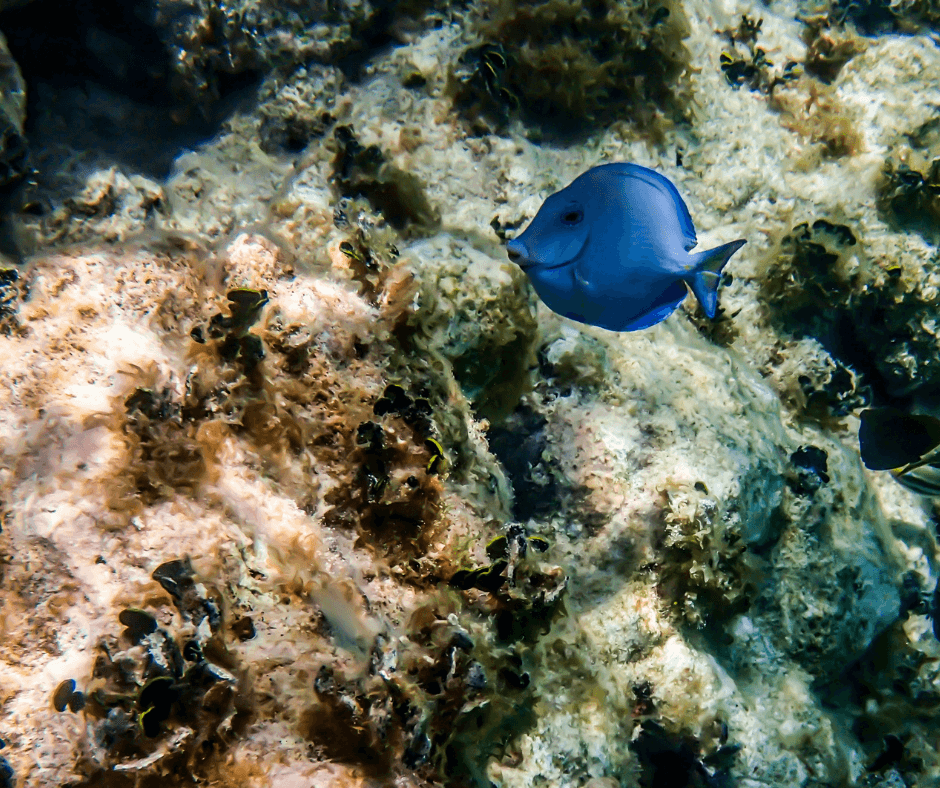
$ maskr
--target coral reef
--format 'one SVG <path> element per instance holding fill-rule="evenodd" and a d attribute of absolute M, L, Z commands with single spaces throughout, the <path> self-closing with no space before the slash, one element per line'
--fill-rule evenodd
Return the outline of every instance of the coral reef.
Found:
<path fill-rule="evenodd" d="M 218 631 L 222 620 L 216 602 L 205 595 L 205 590 L 194 582 L 194 573 L 189 561 L 174 560 L 158 566 L 151 575 L 170 595 L 183 623 L 172 632 L 158 624 L 157 618 L 145 610 L 129 608 L 120 613 L 120 622 L 126 627 L 120 638 L 106 637 L 100 641 L 91 680 L 84 691 L 75 692 L 72 678 L 56 688 L 55 711 L 84 712 L 94 730 L 87 747 L 75 766 L 85 779 L 75 785 L 92 785 L 114 772 L 125 774 L 129 785 L 137 775 L 204 772 L 227 742 L 243 732 L 251 716 L 250 692 L 244 673 L 240 678 L 229 669 L 239 670 Z"/>
<path fill-rule="evenodd" d="M 936 240 L 940 218 L 940 125 L 934 118 L 904 133 L 904 141 L 897 144 L 886 161 L 878 188 L 878 206 L 884 216 L 894 224 L 903 228 L 917 230 L 930 240 Z"/>
<path fill-rule="evenodd" d="M 836 91 L 830 85 L 842 67 L 856 54 L 864 50 L 864 44 L 853 37 L 830 32 L 818 18 L 809 19 L 802 38 L 808 47 L 801 62 L 791 59 L 778 68 L 768 56 L 764 47 L 757 44 L 760 37 L 763 20 L 743 15 L 737 26 L 719 32 L 729 40 L 729 48 L 721 53 L 720 68 L 729 84 L 736 88 L 744 87 L 768 95 L 768 105 L 778 113 L 782 126 L 819 145 L 824 156 L 838 157 L 855 154 L 861 150 L 862 141 L 853 112 L 841 102 Z"/>
<path fill-rule="evenodd" d="M 429 4 L 416 0 L 399 5 L 392 15 L 386 3 L 356 2 L 257 2 L 247 0 L 219 3 L 206 3 L 199 0 L 159 0 L 154 4 L 152 21 L 168 51 L 173 53 L 173 88 L 201 104 L 219 97 L 219 84 L 226 76 L 265 70 L 272 65 L 290 64 L 297 65 L 312 61 L 336 62 L 368 46 L 373 38 L 381 38 L 393 23 L 404 28 L 406 20 L 419 18 Z"/>
<path fill-rule="evenodd" d="M 938 55 L 923 3 L 761 9 L 671 3 L 480 2 L 432 8 L 423 3 L 79 3 L 49 22 L 48 39 L 63 42 L 45 64 L 16 46 L 39 32 L 38 3 L 0 4 L 0 26 L 18 20 L 25 37 L 9 50 L 22 60 L 32 117 L 29 178 L 8 184 L 5 228 L 18 252 L 0 269 L 0 786 L 447 786 L 448 788 L 932 787 L 940 770 L 940 550 L 937 505 L 858 458 L 858 410 L 871 404 L 936 415 Z M 622 335 L 571 323 L 540 305 L 503 246 L 533 216 L 545 197 L 602 161 L 634 161 L 664 172 L 680 190 L 706 248 L 746 237 L 722 282 L 718 320 L 710 322 L 691 299 L 664 323 Z M 86 63 L 60 83 L 49 80 L 69 51 Z"/>
<path fill-rule="evenodd" d="M 909 34 L 934 29 L 940 21 L 940 14 L 933 4 L 922 0 L 905 0 L 897 3 L 885 2 L 881 0 L 837 0 L 829 5 L 828 16 L 839 24 L 851 24 L 858 27 L 866 36 L 893 31 Z"/>
<path fill-rule="evenodd" d="M 314 140 L 322 136 L 334 122 L 333 111 L 343 83 L 342 73 L 334 67 L 311 65 L 299 68 L 287 75 L 277 73 L 266 81 L 258 96 L 261 121 L 259 132 L 261 149 L 270 154 L 283 153 L 295 154 L 301 152 Z"/>
<path fill-rule="evenodd" d="M 404 230 L 411 222 L 431 228 L 439 220 L 424 194 L 424 187 L 414 174 L 403 171 L 388 163 L 378 146 L 363 147 L 356 139 L 353 128 L 346 126 L 337 126 L 334 131 L 337 153 L 333 163 L 333 174 L 332 179 L 341 195 L 350 198 L 365 197 L 377 212 L 381 214 L 390 225 L 399 230 Z"/>
<path fill-rule="evenodd" d="M 492 2 L 485 0 L 477 7 L 478 34 L 485 44 L 468 49 L 460 57 L 460 67 L 451 76 L 451 89 L 456 103 L 472 122 L 483 112 L 499 120 L 518 107 L 528 122 L 553 135 L 573 135 L 626 116 L 641 126 L 652 127 L 659 112 L 677 120 L 686 113 L 690 97 L 688 80 L 689 54 L 682 40 L 688 34 L 688 22 L 681 4 L 670 2 L 655 4 L 598 2 L 589 7 L 566 0 Z"/>

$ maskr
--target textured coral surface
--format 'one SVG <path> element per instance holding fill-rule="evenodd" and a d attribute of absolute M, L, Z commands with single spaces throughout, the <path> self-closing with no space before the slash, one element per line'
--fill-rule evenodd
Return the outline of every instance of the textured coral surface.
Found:
<path fill-rule="evenodd" d="M 937 787 L 940 770 L 940 661 L 936 506 L 859 462 L 858 410 L 873 403 L 936 414 L 940 214 L 940 61 L 929 3 L 775 3 L 754 11 L 731 3 L 482 2 L 431 7 L 427 4 L 156 1 L 122 10 L 145 30 L 151 70 L 138 74 L 116 21 L 80 13 L 79 53 L 109 55 L 111 66 L 52 80 L 21 44 L 42 29 L 34 3 L 0 3 L 0 23 L 34 100 L 24 134 L 16 110 L 1 152 L 17 164 L 4 198 L 0 314 L 0 786 L 454 786 L 458 788 Z M 687 201 L 703 249 L 746 237 L 724 276 L 718 318 L 708 321 L 692 297 L 669 319 L 640 333 L 617 334 L 565 320 L 543 306 L 502 248 L 550 195 L 595 163 L 630 160 L 667 174 Z"/>

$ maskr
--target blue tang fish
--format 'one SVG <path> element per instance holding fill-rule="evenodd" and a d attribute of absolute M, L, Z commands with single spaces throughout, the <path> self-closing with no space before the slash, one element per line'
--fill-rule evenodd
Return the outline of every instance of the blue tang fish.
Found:
<path fill-rule="evenodd" d="M 640 330 L 662 321 L 676 309 L 691 289 L 711 319 L 716 313 L 720 273 L 730 256 L 746 242 L 740 239 L 706 251 L 689 252 L 698 243 L 689 211 L 674 185 L 660 173 L 632 163 L 612 163 L 591 168 L 565 188 L 547 198 L 525 231 L 507 244 L 508 257 L 525 271 L 541 299 L 555 312 L 574 320 L 616 331 Z"/>

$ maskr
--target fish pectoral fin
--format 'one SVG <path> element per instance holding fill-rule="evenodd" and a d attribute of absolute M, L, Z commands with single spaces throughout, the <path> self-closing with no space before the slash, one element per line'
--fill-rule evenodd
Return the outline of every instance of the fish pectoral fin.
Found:
<path fill-rule="evenodd" d="M 574 276 L 576 284 L 585 291 L 590 291 L 594 289 L 589 279 L 585 275 L 582 265 L 575 265 Z"/>

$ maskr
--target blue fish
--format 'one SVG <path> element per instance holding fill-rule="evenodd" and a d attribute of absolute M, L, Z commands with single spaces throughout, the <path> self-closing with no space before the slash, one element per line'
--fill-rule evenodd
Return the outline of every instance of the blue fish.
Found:
<path fill-rule="evenodd" d="M 508 257 L 526 272 L 539 296 L 551 310 L 571 319 L 615 331 L 635 331 L 661 322 L 679 306 L 691 289 L 711 319 L 716 314 L 720 273 L 730 256 L 746 242 L 740 239 L 706 251 L 690 253 L 697 241 L 690 213 L 674 185 L 660 173 L 632 163 L 612 163 L 591 168 L 565 188 L 547 198 L 525 231 L 507 244 Z"/>

